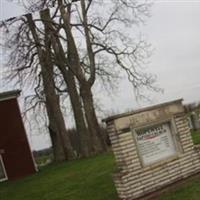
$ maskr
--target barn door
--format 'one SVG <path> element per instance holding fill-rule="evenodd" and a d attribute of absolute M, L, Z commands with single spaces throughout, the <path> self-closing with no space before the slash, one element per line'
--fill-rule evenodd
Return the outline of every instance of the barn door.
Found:
<path fill-rule="evenodd" d="M 0 182 L 8 179 L 7 178 L 7 177 L 4 164 L 3 161 L 1 154 L 0 156 Z"/>

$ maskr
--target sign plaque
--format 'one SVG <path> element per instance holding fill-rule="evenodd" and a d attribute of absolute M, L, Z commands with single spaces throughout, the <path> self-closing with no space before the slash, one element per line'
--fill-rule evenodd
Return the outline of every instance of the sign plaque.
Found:
<path fill-rule="evenodd" d="M 176 154 L 176 150 L 171 131 L 170 125 L 169 121 L 161 124 L 148 127 L 142 129 L 136 130 L 135 136 L 137 143 L 139 153 L 144 166 L 151 164 L 155 163 L 155 162 L 163 160 L 172 156 Z"/>

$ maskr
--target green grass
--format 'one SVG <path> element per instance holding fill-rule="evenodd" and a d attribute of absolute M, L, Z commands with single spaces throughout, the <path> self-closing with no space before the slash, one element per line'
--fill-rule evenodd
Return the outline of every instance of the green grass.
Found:
<path fill-rule="evenodd" d="M 43 167 L 39 172 L 31 176 L 22 179 L 17 181 L 0 183 L 0 200 L 116 200 L 118 199 L 111 175 L 115 169 L 114 159 L 112 154 L 105 154 L 94 157 L 87 159 L 69 162 L 65 162 L 58 164 L 52 164 L 48 166 Z M 200 200 L 200 183 L 199 176 L 191 180 L 187 181 L 184 185 L 178 187 L 172 191 L 162 195 L 158 198 L 153 199 L 160 200 Z"/>
<path fill-rule="evenodd" d="M 114 164 L 114 160 L 112 155 L 108 154 L 102 155 L 88 159 L 69 162 L 65 162 L 58 164 L 53 164 L 45 167 L 39 172 L 34 175 L 28 177 L 14 182 L 8 182 L 0 183 L 0 200 L 108 200 L 117 199 L 117 195 L 113 184 L 111 175 L 115 167 Z"/>
<path fill-rule="evenodd" d="M 194 144 L 200 144 L 200 130 L 196 131 L 192 131 L 192 136 Z"/>
<path fill-rule="evenodd" d="M 200 200 L 200 176 L 197 176 L 189 180 L 185 183 L 183 185 L 177 186 L 164 194 L 161 195 L 161 197 L 155 199 L 158 200 Z"/>

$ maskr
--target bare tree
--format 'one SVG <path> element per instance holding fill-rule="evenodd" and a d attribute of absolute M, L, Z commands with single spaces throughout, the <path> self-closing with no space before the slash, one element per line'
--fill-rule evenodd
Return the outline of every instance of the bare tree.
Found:
<path fill-rule="evenodd" d="M 144 61 L 149 55 L 147 50 L 148 46 L 146 42 L 140 38 L 134 37 L 130 33 L 135 26 L 143 23 L 144 18 L 148 16 L 150 4 L 147 1 L 139 0 L 130 1 L 126 0 L 112 0 L 108 1 L 100 0 L 55 0 L 53 1 L 43 1 L 40 8 L 44 8 L 48 6 L 50 2 L 55 6 L 54 12 L 51 17 L 46 15 L 44 10 L 43 23 L 48 27 L 48 31 L 51 36 L 51 43 L 54 53 L 54 64 L 58 66 L 66 82 L 70 80 L 66 75 L 73 74 L 78 82 L 88 128 L 95 152 L 106 151 L 106 145 L 99 126 L 94 105 L 92 88 L 93 88 L 98 76 L 105 76 L 109 81 L 117 73 L 126 73 L 128 79 L 133 86 L 137 96 L 140 96 L 144 88 L 155 90 L 153 86 L 155 80 L 153 76 L 144 72 L 143 66 L 146 65 Z M 34 10 L 34 1 L 31 8 Z"/>
<path fill-rule="evenodd" d="M 91 138 L 96 138 L 96 143 L 94 139 L 92 143 L 90 140 L 90 135 L 88 134 L 88 130 L 85 123 L 84 116 L 80 99 L 79 95 L 76 89 L 76 86 L 74 77 L 73 73 L 69 70 L 67 70 L 65 60 L 65 53 L 63 49 L 59 39 L 54 37 L 51 38 L 54 38 L 54 42 L 52 42 L 55 55 L 55 63 L 61 71 L 66 84 L 67 84 L 67 88 L 71 102 L 72 107 L 74 115 L 77 131 L 79 135 L 80 141 L 79 140 L 80 146 L 80 151 L 79 149 L 80 156 L 87 156 L 91 153 L 89 152 L 95 151 L 96 145 L 97 147 L 98 140 L 95 136 L 95 135 Z M 54 5 L 55 5 L 56 1 L 55 1 L 43 0 L 45 1 L 32 2 L 34 1 L 29 1 L 25 4 L 23 0 L 19 2 L 24 3 L 24 7 L 30 12 L 35 12 L 33 11 L 43 9 L 46 7 L 50 7 Z M 48 12 L 47 11 L 45 16 L 45 12 L 41 12 L 41 18 L 43 18 L 43 22 L 46 27 L 50 26 L 51 23 L 44 23 L 46 22 L 50 22 L 51 20 L 50 15 L 48 16 Z M 51 28 L 51 33 L 53 29 L 52 25 L 51 24 L 50 30 Z M 58 51 L 57 47 L 61 48 Z"/>
<path fill-rule="evenodd" d="M 68 159 L 72 159 L 75 157 L 68 132 L 66 130 L 64 119 L 61 111 L 59 103 L 59 99 L 56 94 L 53 76 L 53 64 L 51 60 L 51 52 L 50 47 L 51 49 L 50 41 L 47 34 L 45 36 L 44 41 L 44 45 L 41 44 L 40 40 L 36 31 L 35 24 L 33 20 L 31 15 L 26 15 L 28 25 L 37 49 L 37 54 L 39 58 L 39 62 L 41 67 L 41 75 L 42 73 L 44 91 L 46 99 L 47 111 L 50 120 L 51 118 L 54 120 L 51 120 L 52 124 L 50 124 L 50 133 L 54 134 L 58 132 L 59 134 L 63 149 L 65 154 L 65 158 Z M 54 129 L 53 123 L 56 124 L 56 129 Z M 52 132 L 57 129 L 58 130 L 54 133 Z M 44 46 L 46 48 L 41 48 Z"/>
<path fill-rule="evenodd" d="M 74 116 L 76 124 L 77 132 L 79 136 L 80 147 L 80 151 L 79 151 L 82 155 L 83 156 L 89 156 L 90 152 L 92 152 L 90 138 L 88 134 L 87 128 L 85 124 L 83 113 L 81 106 L 81 103 L 79 95 L 77 90 L 76 85 L 75 79 L 73 74 L 67 67 L 66 63 L 65 52 L 62 46 L 61 42 L 59 38 L 55 33 L 56 31 L 52 24 L 53 24 L 53 21 L 51 20 L 50 13 L 48 9 L 41 11 L 41 18 L 46 28 L 47 32 L 45 32 L 45 35 L 49 35 L 51 41 L 55 56 L 55 63 L 58 67 L 62 73 L 64 79 L 66 83 L 72 107 L 74 112 Z"/>
<path fill-rule="evenodd" d="M 56 95 L 54 79 L 54 71 L 53 73 L 54 66 L 51 59 L 51 52 L 49 48 L 49 41 L 46 35 L 42 43 L 42 39 L 38 35 L 36 28 L 35 23 L 30 14 L 18 18 L 10 19 L 5 23 L 8 27 L 9 25 L 14 29 L 14 34 L 11 39 L 7 45 L 15 48 L 12 50 L 8 66 L 13 67 L 10 70 L 9 77 L 7 77 L 11 82 L 15 80 L 25 82 L 30 85 L 30 84 L 34 87 L 35 95 L 31 95 L 25 99 L 31 102 L 35 102 L 32 107 L 29 107 L 28 110 L 32 109 L 39 105 L 39 104 L 43 98 L 43 103 L 45 102 L 47 113 L 49 120 L 49 129 L 54 152 L 54 160 L 59 161 L 65 159 L 73 159 L 75 155 L 70 142 L 69 136 L 66 130 L 64 119 L 60 108 L 59 101 L 59 97 Z M 17 25 L 14 27 L 12 27 L 12 24 Z M 17 80 L 15 76 L 19 76 Z M 42 91 L 44 93 L 41 95 Z"/>
<path fill-rule="evenodd" d="M 57 0 L 57 4 L 61 17 L 61 23 L 66 36 L 68 52 L 67 59 L 68 65 L 70 69 L 74 74 L 79 82 L 80 88 L 80 94 L 82 98 L 86 117 L 90 133 L 98 137 L 101 142 L 101 146 L 102 150 L 106 150 L 106 146 L 102 136 L 96 115 L 93 100 L 92 88 L 95 82 L 98 71 L 104 71 L 108 74 L 111 74 L 117 67 L 126 72 L 129 80 L 132 84 L 137 95 L 139 94 L 140 90 L 146 87 L 149 89 L 155 89 L 152 85 L 155 81 L 154 77 L 142 71 L 140 67 L 144 64 L 144 60 L 148 55 L 146 50 L 147 44 L 142 40 L 135 42 L 132 37 L 128 37 L 127 28 L 125 27 L 130 27 L 134 24 L 138 24 L 143 21 L 143 17 L 148 15 L 149 4 L 139 1 L 126 1 L 122 0 L 110 1 L 106 3 L 108 1 L 101 1 L 102 6 L 96 1 L 92 0 L 88 1 L 83 0 L 77 1 L 69 1 Z M 108 59 L 110 66 L 106 70 L 101 63 L 101 58 L 104 57 L 103 60 Z M 108 11 L 104 16 L 99 12 L 104 10 Z M 84 43 L 79 45 L 80 40 Z"/>

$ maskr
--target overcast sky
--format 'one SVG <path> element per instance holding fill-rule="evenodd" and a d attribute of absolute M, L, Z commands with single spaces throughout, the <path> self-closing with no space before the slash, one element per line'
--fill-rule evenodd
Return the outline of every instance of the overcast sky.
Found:
<path fill-rule="evenodd" d="M 151 62 L 148 67 L 149 72 L 156 74 L 157 78 L 157 84 L 164 89 L 164 93 L 155 93 L 151 95 L 152 100 L 151 104 L 154 104 L 179 98 L 183 98 L 185 102 L 200 101 L 200 42 L 200 0 L 196 1 L 188 0 L 157 0 L 152 8 L 151 14 L 152 16 L 146 22 L 146 26 L 142 28 L 143 34 L 152 45 L 154 49 L 154 53 L 150 60 Z M 132 109 L 150 104 L 151 103 L 145 102 L 137 104 L 135 102 L 131 86 L 128 82 L 123 80 L 117 94 L 113 95 L 112 98 L 103 98 L 100 103 L 104 106 L 104 110 L 115 110 L 122 112 L 128 109 Z M 0 20 L 3 20 L 7 18 L 23 14 L 22 8 L 12 3 L 9 3 L 4 0 L 0 0 Z M 33 148 L 41 148 L 41 147 L 49 144 L 48 138 L 44 139 L 43 142 L 38 143 L 38 138 L 34 137 L 32 144 Z"/>

